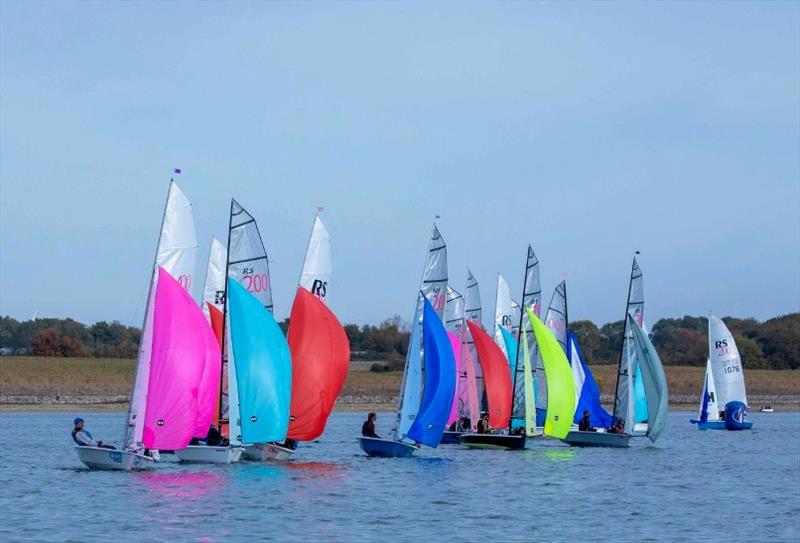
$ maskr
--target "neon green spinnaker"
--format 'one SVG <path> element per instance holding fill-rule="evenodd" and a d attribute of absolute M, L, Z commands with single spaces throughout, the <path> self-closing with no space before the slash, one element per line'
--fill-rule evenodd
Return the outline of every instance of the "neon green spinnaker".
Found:
<path fill-rule="evenodd" d="M 569 432 L 572 424 L 575 407 L 575 389 L 572 371 L 564 351 L 553 334 L 539 319 L 531 310 L 526 308 L 528 316 L 534 331 L 545 372 L 547 384 L 547 415 L 544 427 L 544 434 L 563 439 Z"/>
<path fill-rule="evenodd" d="M 536 428 L 536 416 L 535 401 L 530 359 L 527 340 L 527 332 L 522 327 L 523 360 L 524 382 L 525 412 L 525 421 L 526 435 L 534 436 Z"/>

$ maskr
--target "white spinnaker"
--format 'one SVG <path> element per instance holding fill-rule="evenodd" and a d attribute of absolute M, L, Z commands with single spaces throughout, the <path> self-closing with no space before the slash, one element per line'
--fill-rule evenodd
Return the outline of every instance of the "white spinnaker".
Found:
<path fill-rule="evenodd" d="M 717 400 L 719 407 L 724 408 L 729 401 L 739 401 L 747 405 L 747 401 L 742 364 L 738 349 L 731 333 L 722 320 L 713 316 L 709 316 L 709 354 L 714 384 L 716 386 Z"/>
<path fill-rule="evenodd" d="M 227 275 L 242 284 L 248 292 L 257 298 L 268 311 L 273 312 L 273 303 L 267 254 L 255 220 L 236 200 L 232 199 L 228 245 L 228 268 Z"/>
<path fill-rule="evenodd" d="M 143 448 L 142 439 L 150 367 L 157 274 L 158 267 L 162 267 L 183 285 L 187 290 L 191 288 L 197 249 L 197 240 L 191 204 L 174 180 L 170 185 L 151 277 L 144 322 L 137 358 L 136 371 L 132 395 L 123 435 L 123 448 L 130 450 L 139 450 Z"/>
<path fill-rule="evenodd" d="M 216 237 L 212 237 L 204 287 L 202 309 L 205 316 L 210 321 L 209 309 L 207 304 L 211 304 L 222 312 L 224 308 L 225 282 L 226 248 Z"/>
<path fill-rule="evenodd" d="M 299 284 L 304 288 L 324 301 L 327 293 L 328 286 L 332 273 L 332 266 L 330 236 L 320 218 L 316 215 L 311 234 Z"/>
<path fill-rule="evenodd" d="M 508 357 L 508 354 L 503 336 L 500 327 L 504 327 L 510 332 L 515 325 L 513 321 L 514 316 L 513 307 L 513 303 L 509 287 L 502 275 L 498 274 L 497 277 L 496 302 L 495 306 L 494 337 L 495 343 L 499 346 L 502 352 Z"/>

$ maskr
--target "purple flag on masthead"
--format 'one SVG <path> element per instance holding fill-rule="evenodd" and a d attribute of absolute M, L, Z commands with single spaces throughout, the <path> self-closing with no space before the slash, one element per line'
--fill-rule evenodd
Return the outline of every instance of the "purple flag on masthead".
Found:
<path fill-rule="evenodd" d="M 174 171 L 175 174 L 180 174 L 182 173 L 180 168 L 175 168 Z"/>

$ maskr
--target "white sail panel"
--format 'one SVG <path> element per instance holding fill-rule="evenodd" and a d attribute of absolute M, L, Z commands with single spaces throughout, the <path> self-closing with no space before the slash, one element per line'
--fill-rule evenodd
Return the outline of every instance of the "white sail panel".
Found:
<path fill-rule="evenodd" d="M 475 345 L 468 327 L 464 326 L 464 342 L 462 352 L 462 366 L 465 371 L 465 383 L 461 384 L 459 380 L 459 399 L 466 398 L 466 405 L 458 415 L 469 417 L 472 431 L 476 431 L 478 421 L 480 417 L 480 399 L 483 394 L 483 381 L 482 370 L 480 366 Z M 468 269 L 466 287 L 465 318 L 482 325 L 482 307 L 478 283 L 472 272 Z"/>
<path fill-rule="evenodd" d="M 512 304 L 513 304 L 510 291 L 508 284 L 502 275 L 498 274 L 497 279 L 496 299 L 495 308 L 494 335 L 495 342 L 500 348 L 507 358 L 508 354 L 500 327 L 504 327 L 510 332 L 514 326 L 513 320 L 514 316 Z"/>
<path fill-rule="evenodd" d="M 512 316 L 511 320 L 512 324 L 511 331 L 513 338 L 519 338 L 520 323 L 522 317 L 521 306 L 517 301 L 512 298 L 511 302 Z"/>
<path fill-rule="evenodd" d="M 434 225 L 433 232 L 425 264 L 422 281 L 421 290 L 439 316 L 443 318 L 446 302 L 446 290 L 448 281 L 447 260 L 447 254 L 446 245 L 437 227 Z"/>
<path fill-rule="evenodd" d="M 209 309 L 207 304 L 211 304 L 222 312 L 224 308 L 225 282 L 226 247 L 214 237 L 212 238 L 204 287 L 202 309 L 205 316 L 210 321 Z"/>
<path fill-rule="evenodd" d="M 198 245 L 191 203 L 175 182 L 171 182 L 159 240 L 156 258 L 156 265 L 163 268 L 188 290 L 191 289 L 195 268 L 197 249 Z"/>
<path fill-rule="evenodd" d="M 701 398 L 700 417 L 702 420 L 704 407 L 707 416 L 707 420 L 714 421 L 720 420 L 716 389 L 714 380 L 710 357 L 707 362 L 704 385 L 704 395 L 708 396 L 707 403 L 704 398 Z"/>
<path fill-rule="evenodd" d="M 314 222 L 300 280 L 300 286 L 304 288 L 324 301 L 327 293 L 328 286 L 332 273 L 331 249 L 329 233 L 317 215 Z"/>
<path fill-rule="evenodd" d="M 716 388 L 718 405 L 723 409 L 729 401 L 739 401 L 747 405 L 743 370 L 740 356 L 732 334 L 722 320 L 713 316 L 709 316 L 709 354 L 714 384 Z"/>
<path fill-rule="evenodd" d="M 464 327 L 465 301 L 463 295 L 448 285 L 447 290 L 447 299 L 446 303 L 444 324 L 447 331 L 452 333 L 461 338 L 461 331 Z"/>
<path fill-rule="evenodd" d="M 273 307 L 271 284 L 267 254 L 255 220 L 236 200 L 232 199 L 228 245 L 228 276 L 238 281 L 272 313 Z"/>
<path fill-rule="evenodd" d="M 470 270 L 468 269 L 465 293 L 465 318 L 478 323 L 482 323 L 482 310 L 479 287 L 477 281 Z"/>

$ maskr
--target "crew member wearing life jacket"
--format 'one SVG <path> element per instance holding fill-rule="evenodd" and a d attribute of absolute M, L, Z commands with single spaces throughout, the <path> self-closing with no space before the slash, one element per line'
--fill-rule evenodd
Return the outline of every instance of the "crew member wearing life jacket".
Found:
<path fill-rule="evenodd" d="M 84 429 L 84 419 L 77 417 L 73 420 L 74 428 L 71 433 L 73 439 L 78 446 L 98 447 L 102 448 L 115 449 L 113 446 L 105 444 L 101 441 L 94 441 L 92 434 L 87 430 Z"/>

